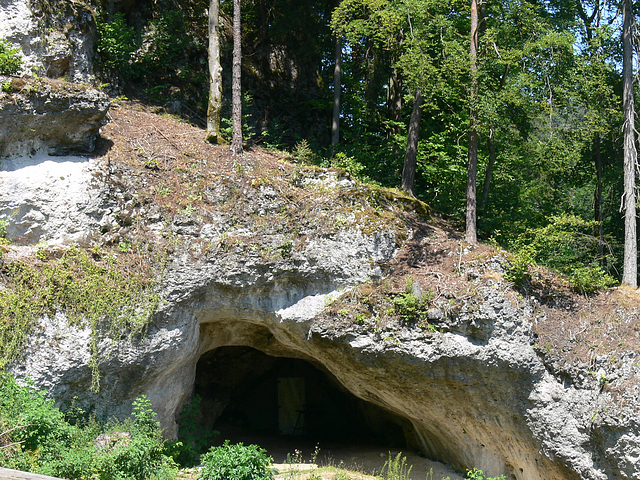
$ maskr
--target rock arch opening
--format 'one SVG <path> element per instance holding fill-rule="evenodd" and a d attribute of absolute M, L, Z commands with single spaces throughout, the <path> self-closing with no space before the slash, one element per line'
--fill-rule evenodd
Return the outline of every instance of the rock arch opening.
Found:
<path fill-rule="evenodd" d="M 403 449 L 407 447 L 407 439 L 411 437 L 412 427 L 411 423 L 377 406 L 356 397 L 349 392 L 327 371 L 321 366 L 299 358 L 271 356 L 251 347 L 228 346 L 216 348 L 203 354 L 197 362 L 194 393 L 201 397 L 201 424 L 203 428 L 220 430 L 220 440 L 251 441 L 257 438 L 286 438 L 306 443 L 358 442 Z"/>

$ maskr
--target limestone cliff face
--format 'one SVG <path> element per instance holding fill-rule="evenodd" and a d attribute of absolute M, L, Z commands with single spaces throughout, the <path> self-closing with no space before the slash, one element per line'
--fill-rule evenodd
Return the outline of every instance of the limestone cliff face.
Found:
<path fill-rule="evenodd" d="M 441 243 L 445 228 L 393 209 L 405 200 L 390 195 L 385 202 L 341 173 L 307 169 L 272 160 L 268 170 L 258 151 L 227 162 L 224 150 L 195 143 L 177 153 L 160 149 L 154 140 L 179 150 L 181 140 L 203 132 L 181 124 L 150 124 L 153 115 L 138 113 L 134 121 L 122 109 L 112 112 L 116 121 L 103 134 L 113 145 L 106 155 L 80 161 L 86 173 L 74 178 L 74 196 L 83 194 L 92 201 L 69 203 L 67 208 L 81 243 L 166 242 L 165 270 L 157 286 L 163 299 L 146 335 L 132 341 L 101 340 L 101 391 L 91 393 L 90 330 L 68 324 L 64 312 L 38 319 L 38 326 L 28 338 L 23 357 L 10 368 L 19 377 L 28 377 L 64 405 L 77 395 L 81 404 L 102 416 L 128 414 L 132 400 L 143 392 L 150 398 L 168 435 L 176 434 L 176 415 L 195 387 L 198 361 L 207 353 L 223 347 L 250 347 L 271 356 L 306 360 L 322 370 L 348 392 L 396 422 L 407 444 L 458 468 L 479 467 L 492 476 L 503 473 L 520 480 L 640 478 L 640 428 L 636 393 L 628 391 L 630 401 L 622 406 L 597 380 L 580 382 L 547 368 L 535 349 L 534 325 L 545 320 L 535 302 L 512 291 L 501 275 L 505 260 L 497 252 L 480 258 L 472 251 Z M 427 261 L 437 256 L 455 259 L 457 280 L 465 295 L 449 295 L 445 281 L 425 317 L 432 329 L 419 322 L 379 321 L 385 314 L 374 301 L 369 307 L 373 313 L 349 322 L 351 303 L 362 287 L 394 280 L 408 248 L 415 250 Z M 44 241 L 69 242 L 55 215 L 2 217 L 21 226 L 8 232 L 15 244 L 6 255 L 27 255 L 34 244 Z M 38 184 L 34 176 L 29 212 L 45 212 L 64 191 Z M 637 379 L 636 353 L 629 352 L 619 366 L 608 367 L 622 382 Z M 17 180 L 7 171 L 0 171 L 1 190 L 10 190 Z M 128 137 L 118 137 L 122 125 L 140 127 Z M 187 199 L 179 210 L 166 203 L 180 195 Z M 9 198 L 0 196 L 0 211 L 8 212 Z M 219 414 L 225 406 L 219 398 L 210 405 Z M 180 167 L 172 163 L 182 153 L 189 163 Z M 172 190 L 171 175 L 184 183 Z M 23 169 L 15 159 L 14 173 Z"/>
<path fill-rule="evenodd" d="M 12 47 L 19 47 L 23 63 L 23 70 L 20 74 L 44 76 L 55 78 L 65 77 L 74 82 L 86 83 L 94 80 L 93 65 L 96 35 L 96 28 L 94 14 L 90 6 L 82 2 L 71 2 L 64 0 L 57 0 L 44 2 L 25 0 L 1 0 L 0 5 L 0 38 L 7 40 Z"/>
<path fill-rule="evenodd" d="M 95 142 L 109 106 L 109 100 L 106 94 L 96 89 L 65 82 L 40 79 L 26 79 L 0 76 L 0 82 L 3 86 L 0 96 L 0 158 L 32 155 L 38 152 L 54 155 L 91 152 L 95 147 Z"/>

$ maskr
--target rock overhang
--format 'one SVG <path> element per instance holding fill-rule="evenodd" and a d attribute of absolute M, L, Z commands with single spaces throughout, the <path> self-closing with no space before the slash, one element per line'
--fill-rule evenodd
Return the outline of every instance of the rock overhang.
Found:
<path fill-rule="evenodd" d="M 376 325 L 375 317 L 340 314 L 356 304 L 340 303 L 349 298 L 364 302 L 371 298 L 357 292 L 361 284 L 371 290 L 369 279 L 384 279 L 391 262 L 399 262 L 398 247 L 405 237 L 394 226 L 384 231 L 379 218 L 372 232 L 360 226 L 332 222 L 314 231 L 314 222 L 325 217 L 312 212 L 301 218 L 305 238 L 298 238 L 285 231 L 267 232 L 261 244 L 245 233 L 234 238 L 228 233 L 246 231 L 229 221 L 228 204 L 215 203 L 221 210 L 206 221 L 184 212 L 166 218 L 159 207 L 152 235 L 180 240 L 171 248 L 159 287 L 165 300 L 145 337 L 115 345 L 105 340 L 99 347 L 112 353 L 101 362 L 102 388 L 98 394 L 89 393 L 90 375 L 85 358 L 89 348 L 87 331 L 66 326 L 64 315 L 45 323 L 42 335 L 31 339 L 24 362 L 14 370 L 21 376 L 32 372 L 36 383 L 50 386 L 50 393 L 60 400 L 80 391 L 87 403 L 106 416 L 127 414 L 127 404 L 142 392 L 151 398 L 168 435 L 175 434 L 175 417 L 193 390 L 197 361 L 209 350 L 231 346 L 252 347 L 275 356 L 305 359 L 325 369 L 353 395 L 387 410 L 413 426 L 407 442 L 460 468 L 478 467 L 493 475 L 506 472 L 519 479 L 589 478 L 601 480 L 619 467 L 597 459 L 599 445 L 590 443 L 588 414 L 591 408 L 611 405 L 597 389 L 582 392 L 562 384 L 549 373 L 534 349 L 535 338 L 532 327 L 537 315 L 533 304 L 509 291 L 499 277 L 483 284 L 483 272 L 452 280 L 470 283 L 469 291 L 457 305 L 446 305 L 453 299 L 442 292 L 428 313 L 431 330 L 410 321 Z M 112 183 L 107 191 L 111 202 L 133 219 L 131 223 L 113 226 L 107 235 L 132 239 L 136 218 L 153 217 L 139 186 L 151 181 L 138 170 L 132 178 L 144 178 L 144 183 L 127 182 L 127 175 L 112 165 L 103 180 Z M 253 188 L 245 178 L 235 190 L 247 195 L 246 208 L 257 212 L 263 201 L 273 202 L 273 189 Z M 635 444 L 637 423 L 622 440 L 606 440 L 607 451 L 618 452 L 627 459 Z M 61 350 L 42 352 L 45 341 L 62 335 L 72 343 Z M 423 239 L 411 246 L 424 260 L 427 247 Z M 627 460 L 620 478 L 632 478 L 635 467 Z M 213 225 L 208 236 L 202 239 L 200 223 Z M 352 193 L 353 185 L 337 186 L 342 196 Z M 410 241 L 420 232 L 406 229 Z M 262 210 L 280 213 L 281 206 Z M 331 193 L 324 184 L 320 195 Z M 64 371 L 54 371 L 59 364 L 65 364 Z"/>

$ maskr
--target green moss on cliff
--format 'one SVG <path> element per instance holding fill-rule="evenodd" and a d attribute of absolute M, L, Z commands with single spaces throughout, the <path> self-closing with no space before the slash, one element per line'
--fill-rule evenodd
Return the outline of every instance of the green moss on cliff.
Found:
<path fill-rule="evenodd" d="M 23 349 L 26 336 L 36 327 L 38 319 L 45 315 L 53 316 L 58 311 L 63 311 L 72 325 L 91 328 L 90 348 L 94 390 L 99 389 L 99 372 L 98 341 L 104 337 L 118 339 L 142 333 L 150 321 L 158 303 L 158 295 L 153 292 L 152 273 L 141 258 L 132 258 L 133 254 L 109 254 L 95 250 L 90 253 L 75 246 L 49 256 L 44 250 L 40 250 L 36 258 L 7 261 L 0 260 L 0 281 L 3 287 L 0 292 L 0 369 L 5 367 L 18 357 Z"/>

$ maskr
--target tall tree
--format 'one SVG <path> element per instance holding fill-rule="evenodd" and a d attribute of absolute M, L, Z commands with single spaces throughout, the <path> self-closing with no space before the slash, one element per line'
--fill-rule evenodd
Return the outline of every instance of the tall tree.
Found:
<path fill-rule="evenodd" d="M 594 219 L 597 223 L 596 232 L 599 240 L 598 247 L 598 254 L 600 263 L 602 267 L 606 267 L 606 261 L 604 253 L 603 202 L 603 167 L 601 149 L 601 132 L 596 129 L 592 143 L 592 153 L 596 175 L 596 183 L 594 191 Z M 600 18 L 600 10 L 601 6 L 599 0 L 595 1 L 591 14 L 588 14 L 584 7 L 582 0 L 577 0 L 576 4 L 578 16 L 583 22 L 585 34 L 588 46 L 588 54 L 592 64 L 597 58 L 596 43 L 594 37 Z"/>
<path fill-rule="evenodd" d="M 466 198 L 467 198 L 465 240 L 469 243 L 473 245 L 477 244 L 477 184 L 478 138 L 478 113 L 477 109 L 478 93 L 478 0 L 471 0 L 470 59 L 470 96 L 469 140 L 468 159 L 468 168 Z"/>
<path fill-rule="evenodd" d="M 336 38 L 335 54 L 334 77 L 333 105 L 332 124 L 332 136 L 331 141 L 332 149 L 332 153 L 334 153 L 335 146 L 339 143 L 340 109 L 341 83 L 342 48 L 343 46 L 341 36 L 337 35 Z"/>
<path fill-rule="evenodd" d="M 632 0 L 622 0 L 623 28 L 622 34 L 623 52 L 623 100 L 624 122 L 623 126 L 624 142 L 624 182 L 623 205 L 625 216 L 624 254 L 622 283 L 637 288 L 637 241 L 636 218 L 635 174 L 637 162 L 637 152 L 635 144 L 635 118 L 633 80 L 633 48 L 632 44 L 633 10 Z"/>
<path fill-rule="evenodd" d="M 206 140 L 213 143 L 220 143 L 221 139 L 220 134 L 220 116 L 222 100 L 222 69 L 220 61 L 219 15 L 219 0 L 210 0 L 208 15 L 208 37 L 209 41 L 208 52 L 209 82 L 209 96 L 207 114 L 207 121 Z"/>
<path fill-rule="evenodd" d="M 402 175 L 401 189 L 415 197 L 414 187 L 417 162 L 417 155 L 421 115 L 421 108 L 423 97 L 421 90 L 418 87 L 415 92 L 414 103 L 410 120 L 408 133 L 407 144 Z"/>
<path fill-rule="evenodd" d="M 231 148 L 232 152 L 237 155 L 241 154 L 243 150 L 242 141 L 242 103 L 241 80 L 241 0 L 234 0 L 233 23 L 233 50 L 232 73 L 232 122 L 233 130 Z"/>

